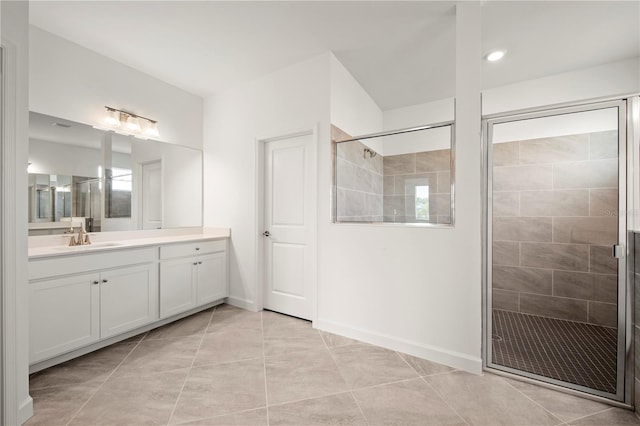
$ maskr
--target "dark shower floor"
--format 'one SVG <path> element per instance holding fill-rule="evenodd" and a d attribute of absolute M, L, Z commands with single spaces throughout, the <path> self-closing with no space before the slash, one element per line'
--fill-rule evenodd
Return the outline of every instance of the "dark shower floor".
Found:
<path fill-rule="evenodd" d="M 575 384 L 610 393 L 616 393 L 616 354 L 617 334 L 616 329 L 571 321 L 554 319 L 532 315 L 493 309 L 493 332 L 492 359 L 494 364 L 500 365 Z"/>

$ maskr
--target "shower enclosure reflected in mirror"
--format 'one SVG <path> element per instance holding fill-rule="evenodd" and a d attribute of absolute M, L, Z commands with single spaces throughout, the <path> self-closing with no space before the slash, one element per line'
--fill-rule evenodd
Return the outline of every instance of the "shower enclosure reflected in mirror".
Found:
<path fill-rule="evenodd" d="M 71 227 L 83 226 L 89 232 L 202 226 L 202 151 L 178 145 L 140 139 L 96 129 L 87 125 L 37 113 L 30 112 L 29 181 L 29 235 L 45 235 L 65 232 Z"/>
<path fill-rule="evenodd" d="M 453 134 L 453 121 L 433 125 L 364 136 L 352 137 L 336 127 L 332 126 L 334 177 L 334 194 L 333 215 L 334 223 L 385 223 L 423 225 L 453 225 L 453 158 L 452 154 Z"/>

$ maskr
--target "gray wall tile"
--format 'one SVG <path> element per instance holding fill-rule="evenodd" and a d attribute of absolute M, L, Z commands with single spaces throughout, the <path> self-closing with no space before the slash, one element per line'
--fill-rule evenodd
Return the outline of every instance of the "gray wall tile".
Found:
<path fill-rule="evenodd" d="M 507 142 L 501 143 L 493 144 L 492 157 L 492 161 L 494 166 L 506 166 L 515 165 L 519 164 L 519 149 L 518 142 Z"/>
<path fill-rule="evenodd" d="M 383 198 L 383 215 L 386 217 L 390 217 L 405 216 L 405 197 L 401 195 L 391 196 L 386 196 L 386 194 Z"/>
<path fill-rule="evenodd" d="M 451 216 L 451 194 L 432 194 L 429 198 L 429 211 L 431 216 Z"/>
<path fill-rule="evenodd" d="M 618 283 L 618 279 L 617 275 L 610 275 L 596 274 L 596 280 L 594 296 L 594 300 L 602 302 L 613 303 L 617 303 Z"/>
<path fill-rule="evenodd" d="M 554 189 L 583 188 L 614 188 L 618 186 L 618 166 L 617 159 L 606 159 L 571 163 L 560 163 L 554 165 L 553 185 Z"/>
<path fill-rule="evenodd" d="M 390 175 L 413 174 L 416 172 L 416 154 L 402 154 L 404 155 L 386 156 L 383 159 L 383 174 L 386 176 Z"/>
<path fill-rule="evenodd" d="M 493 239 L 499 241 L 525 241 L 548 242 L 552 242 L 552 218 L 524 217 L 494 217 L 493 222 Z"/>
<path fill-rule="evenodd" d="M 537 315 L 546 316 L 563 319 L 586 322 L 588 317 L 587 312 L 587 301 L 554 297 L 541 295 L 528 294 L 522 293 L 520 296 L 520 308 L 521 312 Z"/>
<path fill-rule="evenodd" d="M 618 209 L 618 188 L 613 188 L 611 189 L 590 189 L 590 210 L 589 214 L 592 216 L 605 216 L 609 217 L 611 216 L 616 217 Z"/>
<path fill-rule="evenodd" d="M 437 192 L 440 193 L 450 193 L 451 191 L 450 171 L 446 171 L 444 172 L 438 172 L 437 175 Z"/>
<path fill-rule="evenodd" d="M 492 213 L 494 217 L 517 216 L 520 216 L 520 200 L 521 192 L 497 192 L 493 194 Z M 526 215 L 529 216 L 537 216 L 535 215 Z"/>
<path fill-rule="evenodd" d="M 557 162 L 588 160 L 589 156 L 588 134 L 579 134 L 550 138 L 529 140 L 520 142 L 520 164 L 559 163 Z"/>
<path fill-rule="evenodd" d="M 617 324 L 617 308 L 616 304 L 612 304 L 589 301 L 589 322 L 594 324 L 603 325 L 611 327 L 615 327 Z"/>
<path fill-rule="evenodd" d="M 496 289 L 493 289 L 492 294 L 492 309 L 498 309 L 517 312 L 519 309 L 519 293 L 515 292 Z"/>
<path fill-rule="evenodd" d="M 416 163 L 415 173 L 419 173 L 450 170 L 450 152 L 449 148 L 444 150 L 437 150 L 416 153 L 415 159 Z"/>
<path fill-rule="evenodd" d="M 590 136 L 590 158 L 594 159 L 617 158 L 618 154 L 618 133 L 616 129 L 611 131 L 599 132 L 592 133 Z"/>
<path fill-rule="evenodd" d="M 604 274 L 617 274 L 617 260 L 612 255 L 612 246 L 590 246 L 590 271 L 592 272 Z"/>
<path fill-rule="evenodd" d="M 399 175 L 395 175 L 395 193 L 398 195 L 407 195 L 413 197 L 415 194 L 415 186 L 429 186 L 429 195 L 437 193 L 437 173 L 421 173 L 423 174 Z"/>
<path fill-rule="evenodd" d="M 618 241 L 617 232 L 618 220 L 614 217 L 557 217 L 553 219 L 553 242 L 578 243 L 585 244 L 608 245 L 613 245 Z"/>
<path fill-rule="evenodd" d="M 567 271 L 557 271 L 553 271 L 553 295 L 556 296 L 579 299 L 590 300 L 594 298 L 596 283 L 596 274 Z"/>
<path fill-rule="evenodd" d="M 383 179 L 383 195 L 396 195 L 395 188 L 395 176 L 384 176 Z"/>
<path fill-rule="evenodd" d="M 507 242 L 493 241 L 492 257 L 492 261 L 493 265 L 519 266 L 520 262 L 520 243 L 516 242 Z"/>
<path fill-rule="evenodd" d="M 588 271 L 589 265 L 589 246 L 584 245 L 570 244 L 538 243 L 528 243 L 523 242 L 521 245 L 521 265 L 524 266 L 551 269 L 578 271 Z"/>
<path fill-rule="evenodd" d="M 553 177 L 553 165 L 545 165 L 518 166 L 502 167 L 493 167 L 493 191 L 509 191 L 532 190 L 552 189 Z"/>
<path fill-rule="evenodd" d="M 552 295 L 552 270 L 530 268 L 514 267 L 498 265 L 493 265 L 492 279 L 493 287 L 499 289 L 530 293 Z"/>
<path fill-rule="evenodd" d="M 520 205 L 520 214 L 523 216 L 589 216 L 589 191 L 585 189 L 579 190 L 563 190 L 541 191 L 527 191 L 521 192 Z"/>

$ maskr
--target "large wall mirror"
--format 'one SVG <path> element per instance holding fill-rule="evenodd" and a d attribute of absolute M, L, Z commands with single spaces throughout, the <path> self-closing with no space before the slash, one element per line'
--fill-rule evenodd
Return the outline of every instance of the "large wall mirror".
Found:
<path fill-rule="evenodd" d="M 29 180 L 28 189 L 29 211 L 29 235 L 45 235 L 66 232 L 70 227 L 77 228 L 82 227 L 89 232 L 114 231 L 202 226 L 202 152 L 188 147 L 137 138 L 100 130 L 87 125 L 37 113 L 31 111 L 29 129 Z"/>

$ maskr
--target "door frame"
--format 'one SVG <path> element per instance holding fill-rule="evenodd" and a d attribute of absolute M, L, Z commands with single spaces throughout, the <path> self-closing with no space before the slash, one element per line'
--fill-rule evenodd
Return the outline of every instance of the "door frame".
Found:
<path fill-rule="evenodd" d="M 628 206 L 636 206 L 638 202 L 633 190 L 638 190 L 638 183 L 634 182 L 634 171 L 638 171 L 638 139 L 637 116 L 634 124 L 632 118 L 638 114 L 640 104 L 637 95 L 628 95 L 552 105 L 488 115 L 482 117 L 482 136 L 481 140 L 482 160 L 482 287 L 482 348 L 483 370 L 572 394 L 627 408 L 632 408 L 634 394 L 633 335 L 633 255 L 634 233 L 629 231 L 635 227 L 632 210 Z M 491 363 L 491 307 L 492 297 L 490 289 L 491 278 L 492 208 L 492 175 L 491 171 L 492 157 L 491 142 L 493 125 L 506 122 L 602 109 L 608 107 L 619 107 L 618 120 L 618 182 L 619 188 L 618 212 L 626 212 L 620 219 L 618 225 L 619 244 L 624 244 L 625 255 L 618 263 L 618 318 L 617 385 L 616 394 L 611 394 L 581 387 L 577 385 L 570 387 L 564 382 L 505 367 L 498 369 Z"/>
<path fill-rule="evenodd" d="M 300 130 L 286 131 L 265 137 L 256 137 L 255 142 L 255 185 L 256 189 L 255 208 L 256 213 L 254 230 L 256 250 L 256 275 L 255 300 L 254 304 L 256 312 L 264 309 L 265 279 L 266 268 L 265 261 L 266 250 L 262 233 L 265 228 L 265 215 L 264 211 L 265 195 L 265 184 L 264 180 L 265 166 L 265 147 L 266 143 L 303 136 L 311 136 L 311 145 L 307 153 L 312 156 L 310 160 L 312 166 L 310 187 L 311 191 L 311 240 L 309 244 L 312 265 L 310 275 L 312 290 L 312 323 L 315 323 L 318 317 L 317 276 L 317 213 L 318 185 L 317 154 L 319 147 L 318 142 L 319 126 L 317 122 L 311 126 L 304 127 Z"/>

